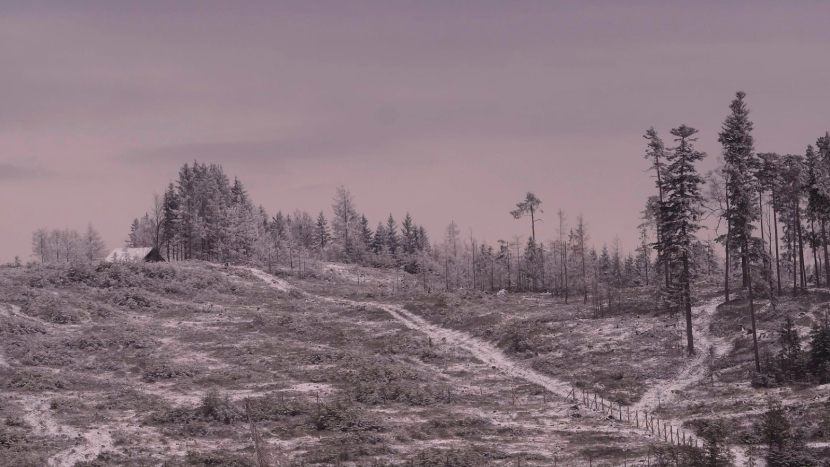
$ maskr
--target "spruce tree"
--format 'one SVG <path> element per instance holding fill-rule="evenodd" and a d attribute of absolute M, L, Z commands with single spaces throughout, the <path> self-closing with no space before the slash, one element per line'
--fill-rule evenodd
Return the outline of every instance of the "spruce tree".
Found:
<path fill-rule="evenodd" d="M 361 215 L 359 224 L 360 230 L 360 236 L 363 248 L 367 251 L 371 251 L 373 242 L 373 232 L 369 226 L 369 222 L 365 215 Z"/>
<path fill-rule="evenodd" d="M 415 250 L 416 232 L 416 227 L 408 211 L 404 219 L 401 224 L 401 238 L 400 236 L 403 252 L 406 254 L 413 254 Z"/>
<path fill-rule="evenodd" d="M 689 355 L 695 355 L 692 326 L 691 295 L 691 274 L 689 266 L 696 231 L 700 229 L 700 221 L 702 214 L 701 206 L 703 198 L 699 189 L 705 180 L 697 173 L 695 164 L 704 158 L 707 154 L 695 150 L 693 144 L 697 130 L 682 124 L 679 128 L 671 129 L 671 133 L 679 144 L 667 154 L 666 181 L 666 197 L 663 212 L 662 227 L 666 254 L 670 257 L 679 258 L 682 263 L 682 271 L 680 277 L 680 285 L 682 289 L 682 301 L 685 309 L 687 333 L 687 350 Z"/>
<path fill-rule="evenodd" d="M 323 211 L 320 211 L 316 220 L 314 232 L 314 236 L 318 249 L 322 252 L 328 244 L 331 238 L 331 234 L 329 228 L 327 220 L 325 218 Z"/>
<path fill-rule="evenodd" d="M 372 250 L 377 254 L 381 254 L 383 251 L 386 244 L 388 238 L 385 227 L 382 222 L 379 222 L 377 227 L 373 236 L 372 246 Z"/>
<path fill-rule="evenodd" d="M 810 370 L 819 380 L 822 385 L 830 382 L 830 322 L 826 316 L 822 323 L 814 325 L 810 334 Z"/>
<path fill-rule="evenodd" d="M 749 111 L 744 100 L 746 94 L 738 91 L 730 106 L 731 114 L 725 119 L 718 140 L 723 145 L 723 155 L 726 172 L 726 195 L 729 200 L 730 208 L 725 214 L 731 230 L 731 236 L 741 251 L 743 286 L 748 287 L 750 283 L 749 245 L 752 237 L 753 223 L 759 219 L 760 213 L 757 201 L 757 185 L 756 172 L 761 167 L 754 153 L 754 141 L 752 135 L 753 124 L 749 119 Z"/>
<path fill-rule="evenodd" d="M 390 253 L 394 256 L 397 252 L 400 242 L 398 234 L 398 226 L 390 212 L 387 222 L 385 230 L 386 230 L 386 245 L 388 248 Z"/>

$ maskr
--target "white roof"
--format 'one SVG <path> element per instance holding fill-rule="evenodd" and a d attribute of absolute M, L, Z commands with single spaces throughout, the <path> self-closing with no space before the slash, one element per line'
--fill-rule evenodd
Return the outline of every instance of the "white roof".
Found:
<path fill-rule="evenodd" d="M 143 261 L 148 254 L 153 250 L 149 247 L 137 248 L 128 248 L 127 247 L 114 249 L 104 260 L 108 262 L 125 261 Z"/>

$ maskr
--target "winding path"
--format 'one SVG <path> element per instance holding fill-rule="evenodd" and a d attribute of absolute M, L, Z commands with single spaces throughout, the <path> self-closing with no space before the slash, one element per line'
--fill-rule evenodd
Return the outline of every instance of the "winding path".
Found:
<path fill-rule="evenodd" d="M 519 378 L 543 387 L 561 397 L 566 397 L 572 389 L 571 383 L 548 376 L 526 367 L 508 358 L 503 352 L 493 345 L 464 333 L 432 324 L 399 306 L 374 302 L 365 302 L 311 295 L 317 299 L 356 306 L 370 306 L 382 309 L 408 328 L 422 332 L 437 341 L 445 341 L 466 350 L 479 359 L 486 362 L 511 377 Z M 658 395 L 666 394 L 666 398 L 660 397 L 660 403 L 670 402 L 675 396 L 677 391 L 684 389 L 695 384 L 706 377 L 706 360 L 710 346 L 714 350 L 716 358 L 723 356 L 731 350 L 732 343 L 727 339 L 714 337 L 711 333 L 710 327 L 720 300 L 715 298 L 693 309 L 695 340 L 699 350 L 696 356 L 689 361 L 677 376 L 671 379 L 657 381 L 631 409 L 651 410 L 657 406 Z M 244 268 L 273 287 L 284 292 L 292 288 L 287 282 L 255 268 Z M 744 465 L 746 455 L 739 446 L 731 446 L 738 467 Z M 630 433 L 632 427 L 628 424 L 619 427 L 619 433 Z M 642 428 L 638 431 L 644 436 L 660 440 L 660 436 L 654 436 Z M 683 420 L 661 420 L 674 426 L 680 426 Z"/>

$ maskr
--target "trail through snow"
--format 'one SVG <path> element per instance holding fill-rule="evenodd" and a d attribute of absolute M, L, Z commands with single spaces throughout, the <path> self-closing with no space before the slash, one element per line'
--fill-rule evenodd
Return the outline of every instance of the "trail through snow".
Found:
<path fill-rule="evenodd" d="M 710 329 L 717 307 L 720 303 L 719 299 L 715 298 L 693 309 L 693 333 L 695 345 L 696 355 L 686 363 L 678 375 L 669 380 L 665 380 L 658 382 L 649 389 L 634 406 L 634 408 L 651 411 L 663 403 L 670 402 L 676 398 L 678 392 L 698 382 L 707 376 L 707 370 L 706 366 L 710 347 L 714 350 L 715 358 L 719 358 L 727 354 L 731 349 L 733 344 L 727 339 L 714 337 L 711 333 Z"/>
<path fill-rule="evenodd" d="M 561 397 L 566 397 L 573 388 L 572 384 L 535 371 L 514 361 L 493 345 L 463 332 L 445 328 L 431 323 L 399 306 L 374 302 L 366 302 L 319 296 L 312 296 L 320 300 L 357 306 L 370 306 L 382 309 L 407 327 L 424 333 L 436 341 L 444 341 L 449 344 L 465 349 L 477 358 L 487 363 L 512 378 L 518 378 L 541 386 Z M 651 408 L 652 401 L 656 406 L 657 394 L 666 393 L 671 394 L 673 390 L 687 387 L 705 376 L 705 352 L 700 352 L 700 356 L 692 360 L 676 378 L 666 381 L 657 382 L 653 388 L 647 392 L 647 397 L 633 408 Z M 714 299 L 693 310 L 697 324 L 695 331 L 698 335 L 697 341 L 702 349 L 714 346 L 716 355 L 723 355 L 730 350 L 729 342 L 712 337 L 709 328 L 719 301 Z M 286 291 L 291 288 L 287 283 L 254 268 L 244 268 L 279 290 Z M 633 427 L 628 424 L 621 424 L 615 431 L 627 434 L 631 432 Z M 659 436 L 652 435 L 642 427 L 638 432 L 644 436 L 660 440 Z M 738 449 L 733 449 L 737 460 L 741 463 L 744 457 Z M 681 425 L 679 420 L 662 420 L 676 427 Z"/>

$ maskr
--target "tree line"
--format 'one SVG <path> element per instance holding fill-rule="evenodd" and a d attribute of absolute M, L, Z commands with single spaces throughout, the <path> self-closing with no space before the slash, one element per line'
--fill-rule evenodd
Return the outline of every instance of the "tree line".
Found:
<path fill-rule="evenodd" d="M 40 228 L 32 233 L 32 256 L 37 260 L 45 264 L 80 262 L 94 262 L 102 260 L 106 253 L 106 246 L 100 235 L 90 223 L 83 233 L 69 229 L 54 229 Z"/>
<path fill-rule="evenodd" d="M 691 307 L 691 286 L 699 277 L 701 268 L 688 267 L 711 247 L 695 237 L 704 216 L 713 214 L 718 220 L 716 241 L 722 245 L 725 253 L 722 283 L 726 302 L 734 298 L 737 289 L 747 301 L 751 321 L 756 373 L 762 371 L 757 341 L 755 299 L 760 295 L 775 303 L 790 282 L 790 291 L 794 296 L 805 291 L 811 280 L 816 287 L 830 283 L 830 261 L 827 244 L 827 224 L 830 219 L 830 132 L 818 137 L 815 147 L 808 144 L 804 155 L 756 152 L 745 92 L 737 92 L 717 136 L 723 152 L 717 169 L 701 177 L 694 165 L 707 155 L 694 149 L 696 129 L 682 125 L 669 131 L 676 145 L 668 149 L 653 127 L 646 132 L 647 148 L 645 155 L 655 176 L 656 194 L 649 198 L 644 213 L 645 224 L 653 233 L 657 267 L 661 277 L 659 287 L 666 306 L 682 309 L 686 318 L 688 354 L 694 354 Z M 805 245 L 813 254 L 805 257 Z M 701 189 L 708 182 L 709 188 L 706 194 Z"/>

